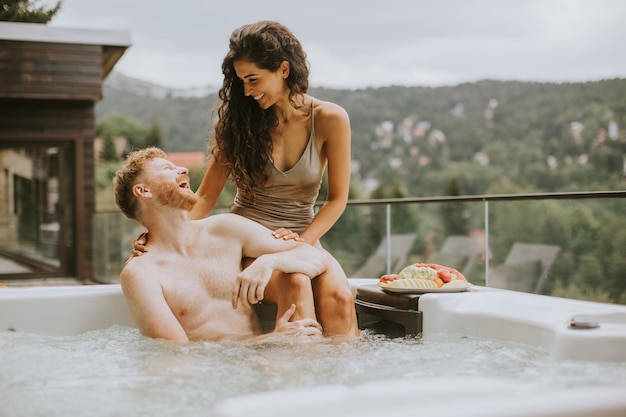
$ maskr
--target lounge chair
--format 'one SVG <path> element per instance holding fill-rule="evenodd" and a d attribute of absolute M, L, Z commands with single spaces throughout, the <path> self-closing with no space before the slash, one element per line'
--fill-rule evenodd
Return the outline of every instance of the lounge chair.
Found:
<path fill-rule="evenodd" d="M 561 249 L 560 246 L 553 245 L 535 244 L 516 242 L 513 245 L 503 264 L 494 267 L 489 269 L 488 278 L 488 286 L 493 287 L 507 289 L 531 293 L 541 294 L 545 287 L 551 269 Z"/>
<path fill-rule="evenodd" d="M 387 238 L 385 237 L 381 242 L 373 255 L 368 258 L 365 263 L 349 276 L 353 278 L 378 278 L 382 275 L 387 273 Z M 415 234 L 394 234 L 390 236 L 390 273 L 398 273 L 405 265 L 408 253 L 412 247 L 415 240 Z"/>
<path fill-rule="evenodd" d="M 442 246 L 438 251 L 434 252 L 428 257 L 427 262 L 443 265 L 455 268 L 469 279 L 472 270 L 479 260 L 484 260 L 484 249 L 474 237 L 462 235 L 450 235 L 444 242 Z"/>

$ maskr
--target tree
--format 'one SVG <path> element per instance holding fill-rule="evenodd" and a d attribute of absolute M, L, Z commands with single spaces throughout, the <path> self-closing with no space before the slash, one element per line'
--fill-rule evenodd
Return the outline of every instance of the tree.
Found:
<path fill-rule="evenodd" d="M 466 235 L 468 232 L 467 221 L 465 217 L 465 208 L 463 203 L 448 203 L 443 205 L 441 209 L 442 221 L 446 235 Z M 444 193 L 445 196 L 457 196 L 461 195 L 460 185 L 458 180 L 456 177 L 452 177 L 445 186 Z"/>
<path fill-rule="evenodd" d="M 148 134 L 148 128 L 136 120 L 117 114 L 113 114 L 100 121 L 96 125 L 96 137 L 104 137 L 108 135 L 112 137 L 125 137 L 128 141 L 128 146 L 130 149 L 143 148 Z"/>
<path fill-rule="evenodd" d="M 419 229 L 417 220 L 415 214 L 415 206 L 410 204 L 400 204 L 393 207 L 391 217 L 393 220 L 391 227 L 392 233 L 403 234 L 416 232 Z M 395 181 L 388 196 L 390 198 L 403 198 L 408 197 L 408 193 L 404 189 L 402 185 L 397 181 Z"/>
<path fill-rule="evenodd" d="M 37 6 L 38 0 L 3 0 L 0 4 L 0 21 L 32 23 L 46 24 L 57 14 L 61 7 L 63 1 L 59 0 L 54 7 L 47 9 L 42 6 Z"/>
<path fill-rule="evenodd" d="M 369 234 L 368 238 L 377 245 L 382 240 L 385 235 L 386 229 L 386 205 L 376 204 L 371 206 L 370 210 L 369 227 Z M 374 200 L 387 198 L 387 194 L 386 187 L 382 181 L 375 190 L 372 191 L 370 198 Z"/>
<path fill-rule="evenodd" d="M 613 236 L 613 246 L 606 263 L 607 274 L 603 277 L 604 286 L 609 293 L 613 302 L 624 304 L 626 301 L 626 282 L 623 278 L 626 273 L 626 260 L 624 256 L 624 248 L 626 244 L 626 232 L 623 226 L 614 229 L 614 234 L 606 233 L 606 236 Z M 626 224 L 621 218 L 612 225 Z"/>
<path fill-rule="evenodd" d="M 157 120 L 154 119 L 151 126 L 146 135 L 145 140 L 145 146 L 152 146 L 164 149 L 162 132 Z"/>
<path fill-rule="evenodd" d="M 322 238 L 322 244 L 330 252 L 341 262 L 343 268 L 350 273 L 365 262 L 368 255 L 376 248 L 371 240 L 367 238 L 368 230 L 367 223 L 362 220 L 367 217 L 367 208 L 363 206 L 352 206 L 347 208 L 343 214 L 333 226 Z M 352 199 L 357 191 L 354 186 L 354 184 L 350 184 L 349 198 Z"/>
<path fill-rule="evenodd" d="M 114 141 L 110 135 L 105 135 L 103 139 L 103 144 L 102 149 L 100 153 L 100 159 L 105 162 L 118 161 L 120 158 L 116 151 Z"/>

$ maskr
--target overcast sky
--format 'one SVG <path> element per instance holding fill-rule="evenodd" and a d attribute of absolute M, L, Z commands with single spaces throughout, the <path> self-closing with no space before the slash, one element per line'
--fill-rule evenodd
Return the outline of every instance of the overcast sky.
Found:
<path fill-rule="evenodd" d="M 428 86 L 452 85 L 485 79 L 562 82 L 599 80 L 605 78 L 626 78 L 626 1 L 618 0 L 289 0 L 182 0 L 170 1 L 148 0 L 63 0 L 62 9 L 49 25 L 63 27 L 122 30 L 129 31 L 132 45 L 114 68 L 126 75 L 172 88 L 185 88 L 221 85 L 221 64 L 232 30 L 242 25 L 260 20 L 276 20 L 288 26 L 301 41 L 308 55 L 311 68 L 311 85 L 338 88 L 355 88 L 395 85 Z M 57 0 L 39 0 L 39 5 L 53 5 Z"/>

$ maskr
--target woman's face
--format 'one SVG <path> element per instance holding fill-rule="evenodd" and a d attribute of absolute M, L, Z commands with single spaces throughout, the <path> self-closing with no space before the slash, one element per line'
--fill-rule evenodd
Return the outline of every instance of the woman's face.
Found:
<path fill-rule="evenodd" d="M 253 98 L 263 110 L 268 108 L 287 95 L 288 91 L 286 79 L 289 74 L 289 64 L 285 60 L 276 71 L 271 71 L 259 68 L 255 63 L 247 60 L 236 60 L 233 64 L 237 77 L 242 80 L 243 86 L 244 94 Z"/>

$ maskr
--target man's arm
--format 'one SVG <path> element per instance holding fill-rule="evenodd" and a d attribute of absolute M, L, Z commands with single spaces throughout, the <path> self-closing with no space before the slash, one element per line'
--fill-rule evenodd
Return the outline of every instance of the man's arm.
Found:
<path fill-rule="evenodd" d="M 183 342 L 188 342 L 189 340 L 184 330 L 171 310 L 164 297 L 158 277 L 158 271 L 152 271 L 153 267 L 149 266 L 146 262 L 141 262 L 144 258 L 138 258 L 130 261 L 123 269 L 120 276 L 122 289 L 131 313 L 142 335 L 153 338 L 158 338 Z"/>
<path fill-rule="evenodd" d="M 255 304 L 262 300 L 265 288 L 275 270 L 287 273 L 302 273 L 313 278 L 324 272 L 330 263 L 329 254 L 325 251 L 312 246 L 306 243 L 287 240 L 275 239 L 272 235 L 271 230 L 253 221 L 234 214 L 227 214 L 220 223 L 220 231 L 241 241 L 243 256 L 257 259 L 237 276 L 232 297 L 233 308 L 237 307 L 239 299 Z"/>
<path fill-rule="evenodd" d="M 252 264 L 238 274 L 235 283 L 232 300 L 233 308 L 237 308 L 238 300 L 248 300 L 251 304 L 255 304 L 263 300 L 265 289 L 274 271 L 280 271 L 286 273 L 302 273 L 312 278 L 324 273 L 329 263 L 328 253 L 305 243 L 298 243 L 294 242 L 295 246 L 285 251 L 260 255 Z"/>

